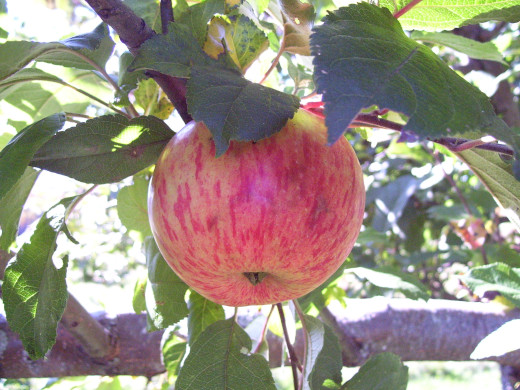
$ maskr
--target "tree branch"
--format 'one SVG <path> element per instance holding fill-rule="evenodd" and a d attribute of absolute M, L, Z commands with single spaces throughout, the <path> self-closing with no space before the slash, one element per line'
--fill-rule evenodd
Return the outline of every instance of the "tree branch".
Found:
<path fill-rule="evenodd" d="M 120 0 L 85 0 L 99 17 L 107 24 L 114 29 L 119 36 L 121 40 L 128 48 L 133 55 L 137 54 L 140 46 L 147 40 L 154 36 L 155 32 L 147 25 L 143 19 L 138 16 L 126 5 Z M 165 75 L 155 71 L 150 71 L 146 74 L 155 80 L 166 94 L 186 124 L 192 119 L 187 109 L 186 98 L 186 80 Z"/>

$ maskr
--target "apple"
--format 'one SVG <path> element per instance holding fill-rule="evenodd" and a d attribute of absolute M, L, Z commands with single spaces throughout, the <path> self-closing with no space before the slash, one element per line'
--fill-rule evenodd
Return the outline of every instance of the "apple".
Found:
<path fill-rule="evenodd" d="M 148 210 L 153 235 L 164 258 L 184 282 L 204 297 L 219 304 L 233 306 L 272 304 L 301 297 L 316 288 L 335 272 L 348 256 L 360 231 L 364 212 L 365 194 L 362 172 L 354 151 L 344 136 L 331 146 L 327 146 L 327 130 L 323 119 L 301 108 L 280 132 L 257 142 L 232 141 L 226 153 L 216 159 L 212 135 L 202 122 L 190 122 L 172 138 L 158 159 L 149 189 Z"/>

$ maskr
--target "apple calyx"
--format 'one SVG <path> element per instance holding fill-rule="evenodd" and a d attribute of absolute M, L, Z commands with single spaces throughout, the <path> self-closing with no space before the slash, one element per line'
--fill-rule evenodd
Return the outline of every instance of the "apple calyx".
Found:
<path fill-rule="evenodd" d="M 269 274 L 265 272 L 244 272 L 243 274 L 249 281 L 253 286 L 255 286 L 260 283 L 261 283 L 264 278 Z"/>

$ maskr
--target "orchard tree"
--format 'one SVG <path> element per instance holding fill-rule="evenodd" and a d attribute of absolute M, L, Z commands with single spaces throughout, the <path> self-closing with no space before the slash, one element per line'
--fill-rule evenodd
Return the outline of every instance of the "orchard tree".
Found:
<path fill-rule="evenodd" d="M 61 7 L 76 21 L 71 30 L 97 17 L 97 28 L 53 42 L 39 42 L 21 33 L 4 0 L 0 2 L 2 26 L 0 30 L 0 148 L 0 276 L 5 317 L 0 317 L 0 378 L 23 378 L 104 375 L 164 376 L 166 383 L 181 389 L 276 389 L 271 369 L 288 363 L 294 389 L 405 389 L 408 381 L 407 360 L 493 360 L 501 363 L 504 388 L 511 388 L 520 379 L 520 235 L 520 182 L 519 37 L 520 1 L 476 0 L 413 0 L 354 2 L 279 0 L 136 1 L 100 0 L 49 2 L 48 6 Z M 117 216 L 111 223 L 141 245 L 147 261 L 130 300 L 136 312 L 115 316 L 89 314 L 66 286 L 77 260 L 60 249 L 66 240 L 96 252 L 96 241 L 78 242 L 86 201 L 104 187 L 106 196 L 117 200 Z M 42 171 L 54 172 L 81 183 L 79 193 L 51 203 L 24 236 L 27 200 Z M 362 366 L 352 379 L 342 378 L 342 366 Z M 42 17 L 41 30 L 56 28 Z"/>

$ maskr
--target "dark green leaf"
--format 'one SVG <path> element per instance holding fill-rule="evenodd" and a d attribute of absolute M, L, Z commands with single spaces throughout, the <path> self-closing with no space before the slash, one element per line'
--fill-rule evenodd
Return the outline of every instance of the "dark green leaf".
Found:
<path fill-rule="evenodd" d="M 16 260 L 10 263 L 6 269 L 4 282 L 2 288 L 6 315 L 10 328 L 19 334 L 25 349 L 33 360 L 42 358 L 55 343 L 57 325 L 64 311 L 68 295 L 65 278 L 67 269 L 68 257 L 63 258 L 60 265 L 52 258 L 56 248 L 56 240 L 59 233 L 65 229 L 65 216 L 69 207 L 77 198 L 73 197 L 64 199 L 46 212 L 39 221 L 29 243 L 23 245 L 16 256 Z"/>
<path fill-rule="evenodd" d="M 161 19 L 159 1 L 157 0 L 125 0 L 125 5 L 127 5 L 140 17 L 145 21 L 147 25 L 155 31 L 159 33 L 161 32 Z"/>
<path fill-rule="evenodd" d="M 7 251 L 16 238 L 20 218 L 24 204 L 38 176 L 39 172 L 31 168 L 27 168 L 21 177 L 11 189 L 0 201 L 0 228 L 1 233 L 0 240 L 0 249 Z"/>
<path fill-rule="evenodd" d="M 203 47 L 207 36 L 208 23 L 215 14 L 225 14 L 226 0 L 206 0 L 206 1 L 190 6 L 186 11 L 181 14 L 179 18 L 176 18 L 176 23 L 180 23 L 185 25 L 190 29 L 197 41 L 200 47 Z"/>
<path fill-rule="evenodd" d="M 392 289 L 400 292 L 408 298 L 413 299 L 418 299 L 429 300 L 430 295 L 425 286 L 414 276 L 410 274 L 402 272 L 390 266 L 384 266 L 376 269 L 372 269 L 361 267 L 351 268 L 347 271 L 355 273 L 358 277 L 367 279 L 371 283 L 379 287 Z"/>
<path fill-rule="evenodd" d="M 168 377 L 171 378 L 178 375 L 179 366 L 186 352 L 187 343 L 178 337 L 175 333 L 177 329 L 176 327 L 169 327 L 164 331 L 161 341 L 161 348 L 163 361 L 166 369 L 168 373 Z"/>
<path fill-rule="evenodd" d="M 191 345 L 196 341 L 198 336 L 210 325 L 215 322 L 226 319 L 223 307 L 206 299 L 194 291 L 191 291 L 188 303 L 189 312 L 188 319 L 188 336 L 189 344 Z"/>
<path fill-rule="evenodd" d="M 261 356 L 257 354 L 250 354 L 251 347 L 251 340 L 245 331 L 232 319 L 216 322 L 211 325 L 200 335 L 192 346 L 183 366 L 180 371 L 176 385 L 176 389 L 182 390 L 219 389 L 253 389 L 257 390 L 268 389 L 276 389 L 267 361 Z"/>
<path fill-rule="evenodd" d="M 494 20 L 495 21 L 516 22 L 520 20 L 520 0 L 510 0 L 506 1 L 500 0 L 447 0 L 442 2 L 442 6 L 439 6 L 438 0 L 423 0 L 420 5 L 412 8 L 398 19 L 405 29 L 409 29 L 426 30 L 430 31 L 441 30 L 450 30 L 464 25 L 481 23 Z M 379 0 L 379 6 L 389 8 L 393 13 L 403 8 L 411 0 Z"/>
<path fill-rule="evenodd" d="M 473 268 L 465 275 L 461 277 L 462 281 L 478 296 L 483 296 L 485 292 L 489 291 L 494 292 L 498 292 L 518 307 L 520 307 L 520 268 L 513 268 L 503 263 L 496 263 L 474 268 Z"/>
<path fill-rule="evenodd" d="M 148 217 L 147 205 L 148 189 L 149 181 L 142 177 L 134 177 L 134 182 L 132 185 L 124 187 L 120 189 L 117 198 L 117 209 L 119 217 L 124 226 L 128 229 L 137 231 L 141 233 L 143 237 L 152 235 Z"/>
<path fill-rule="evenodd" d="M 180 23 L 171 23 L 169 26 L 169 32 L 165 35 L 156 35 L 144 42 L 134 60 L 130 66 L 130 71 L 149 69 L 154 70 L 172 76 L 186 78 L 190 76 L 190 66 L 193 64 L 212 66 L 216 61 L 205 54 L 188 26 Z"/>
<path fill-rule="evenodd" d="M 305 315 L 304 319 L 306 326 L 307 348 L 307 355 L 305 369 L 306 379 L 305 377 L 304 389 L 325 389 L 323 383 L 327 378 L 337 384 L 341 384 L 342 357 L 338 339 L 329 327 L 316 318 L 311 316 Z"/>
<path fill-rule="evenodd" d="M 56 114 L 41 120 L 27 127 L 11 139 L 9 143 L 0 151 L 0 199 L 2 199 L 12 188 L 23 174 L 35 152 L 46 142 L 60 129 L 62 128 L 65 122 L 65 114 Z"/>
<path fill-rule="evenodd" d="M 161 254 L 153 238 L 150 237 L 145 240 L 146 255 L 148 271 L 148 281 L 146 286 L 145 295 L 147 313 L 155 328 L 159 329 L 163 329 L 176 323 L 188 315 L 188 308 L 184 298 L 188 287 L 175 273 L 168 265 Z"/>
<path fill-rule="evenodd" d="M 318 91 L 323 94 L 330 143 L 338 139 L 361 109 L 375 105 L 405 114 L 410 118 L 403 129 L 424 138 L 458 134 L 471 130 L 491 134 L 518 149 L 518 143 L 511 130 L 496 115 L 486 95 L 459 76 L 428 48 L 407 37 L 398 22 L 388 11 L 365 2 L 342 8 L 327 16 L 324 24 L 316 28 L 311 40 L 316 69 L 315 75 Z"/>
<path fill-rule="evenodd" d="M 162 121 L 152 116 L 129 119 L 121 115 L 107 116 L 92 119 L 57 134 L 38 150 L 30 165 L 68 176 L 84 182 L 97 184 L 115 182 L 134 174 L 154 163 L 173 134 L 167 125 Z"/>
<path fill-rule="evenodd" d="M 279 131 L 294 114 L 299 106 L 299 98 L 250 82 L 234 71 L 205 67 L 193 66 L 192 71 L 192 76 L 188 83 L 187 101 L 190 112 L 194 119 L 198 121 L 203 121 L 212 133 L 216 148 L 216 155 L 220 156 L 227 150 L 230 140 L 249 141 L 256 141 L 270 136 Z M 207 93 L 208 89 L 213 93 Z"/>
<path fill-rule="evenodd" d="M 386 390 L 390 389 L 395 390 L 406 390 L 408 379 L 408 367 L 404 366 L 397 355 L 387 352 L 385 352 L 371 357 L 360 369 L 356 375 L 342 386 L 342 389 L 349 390 Z"/>

